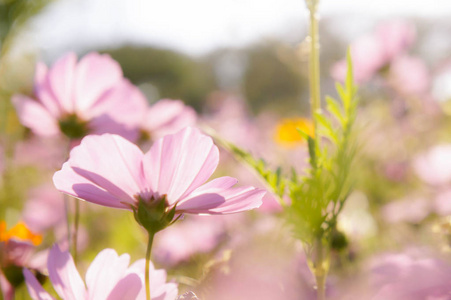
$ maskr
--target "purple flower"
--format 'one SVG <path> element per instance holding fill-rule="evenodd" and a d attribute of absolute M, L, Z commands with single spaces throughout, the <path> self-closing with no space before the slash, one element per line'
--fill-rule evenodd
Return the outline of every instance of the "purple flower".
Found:
<path fill-rule="evenodd" d="M 98 300 L 106 299 L 110 300 L 117 299 L 145 299 L 143 279 L 143 260 L 139 260 L 129 267 L 130 256 L 127 253 L 120 256 L 112 249 L 105 249 L 100 252 L 88 268 L 85 278 L 86 286 L 76 268 L 70 253 L 61 251 L 56 244 L 50 251 L 47 265 L 49 274 L 50 280 L 57 294 L 64 299 L 69 300 L 93 299 Z M 177 286 L 172 283 L 166 283 L 166 272 L 163 270 L 155 270 L 152 265 L 150 272 L 151 288 L 152 299 L 159 300 L 174 300 L 177 294 Z M 28 269 L 24 269 L 23 272 L 31 299 L 40 300 L 54 299 L 49 293 L 45 291 L 34 276 Z"/>
<path fill-rule="evenodd" d="M 137 138 L 139 133 L 138 125 L 147 106 L 146 99 L 139 90 L 124 78 L 120 66 L 110 56 L 90 53 L 85 56 L 77 63 L 77 56 L 73 53 L 69 53 L 55 62 L 49 70 L 43 63 L 37 63 L 34 86 L 35 99 L 22 95 L 13 96 L 12 101 L 16 108 L 20 120 L 24 126 L 28 127 L 36 134 L 42 136 L 55 136 L 61 133 L 72 139 L 78 139 L 90 133 L 100 134 L 105 133 L 116 133 L 132 140 Z"/>
<path fill-rule="evenodd" d="M 80 145 L 76 147 L 71 151 L 69 159 L 54 176 L 54 184 L 58 190 L 78 198 L 101 205 L 117 208 L 135 210 L 142 204 L 151 207 L 160 207 L 161 202 L 165 213 L 173 209 L 179 214 L 185 213 L 202 214 L 221 214 L 234 213 L 260 207 L 265 191 L 251 187 L 232 188 L 238 181 L 230 177 L 220 177 L 206 183 L 215 170 L 219 162 L 219 152 L 211 138 L 203 134 L 197 129 L 188 127 L 175 134 L 166 136 L 158 140 L 147 153 L 143 154 L 137 146 L 118 136 L 107 134 L 99 136 L 89 136 L 83 139 Z"/>

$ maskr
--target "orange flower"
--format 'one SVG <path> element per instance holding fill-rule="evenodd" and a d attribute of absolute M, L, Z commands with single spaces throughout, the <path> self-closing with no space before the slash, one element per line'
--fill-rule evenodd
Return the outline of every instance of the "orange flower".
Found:
<path fill-rule="evenodd" d="M 0 242 L 7 242 L 12 239 L 31 243 L 35 246 L 39 245 L 42 241 L 42 235 L 34 233 L 26 226 L 24 222 L 18 222 L 15 226 L 8 230 L 5 221 L 0 221 Z"/>
<path fill-rule="evenodd" d="M 297 129 L 301 130 L 310 136 L 313 135 L 314 127 L 312 121 L 308 119 L 302 118 L 287 118 L 280 121 L 277 126 L 274 138 L 276 142 L 280 145 L 287 147 L 293 147 L 297 145 L 301 144 L 305 142 L 304 138 L 300 135 Z"/>

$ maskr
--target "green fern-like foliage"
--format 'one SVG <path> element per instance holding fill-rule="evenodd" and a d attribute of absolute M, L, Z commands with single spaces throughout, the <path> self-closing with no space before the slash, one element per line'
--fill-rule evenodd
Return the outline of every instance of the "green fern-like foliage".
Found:
<path fill-rule="evenodd" d="M 282 175 L 281 169 L 271 170 L 263 160 L 254 158 L 251 154 L 230 143 L 223 140 L 218 141 L 240 160 L 252 168 L 263 180 L 274 194 L 278 196 L 285 208 L 284 213 L 287 221 L 293 229 L 295 237 L 309 245 L 318 239 L 332 243 L 337 236 L 341 236 L 336 227 L 337 218 L 343 207 L 345 201 L 352 189 L 351 167 L 356 153 L 356 145 L 353 133 L 353 128 L 356 117 L 357 101 L 357 88 L 353 80 L 351 56 L 348 52 L 347 60 L 348 68 L 345 84 L 336 83 L 336 87 L 339 98 L 326 97 L 326 107 L 325 112 L 316 112 L 313 117 L 318 125 L 317 131 L 314 137 L 308 135 L 300 130 L 298 131 L 308 143 L 310 167 L 306 175 L 299 176 L 293 169 L 289 178 Z M 286 195 L 292 202 L 286 206 L 282 200 Z"/>
<path fill-rule="evenodd" d="M 344 86 L 338 82 L 336 86 L 339 97 L 339 101 L 331 97 L 326 97 L 326 113 L 318 112 L 313 116 L 318 124 L 318 132 L 314 138 L 301 133 L 308 141 L 310 161 L 310 169 L 307 176 L 299 177 L 294 173 L 288 185 L 288 192 L 292 203 L 287 209 L 287 220 L 292 224 L 296 236 L 304 242 L 310 245 L 316 238 L 322 238 L 328 241 L 333 240 L 332 235 L 336 234 L 336 224 L 337 218 L 352 188 L 351 169 L 356 150 L 356 145 L 352 130 L 356 117 L 357 99 L 356 95 L 357 89 L 353 81 L 351 57 L 348 52 L 348 72 Z"/>

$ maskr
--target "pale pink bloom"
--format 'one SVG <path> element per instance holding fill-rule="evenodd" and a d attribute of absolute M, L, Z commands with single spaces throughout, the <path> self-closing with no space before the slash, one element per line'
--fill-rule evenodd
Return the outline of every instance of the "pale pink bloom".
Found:
<path fill-rule="evenodd" d="M 385 54 L 385 59 L 387 62 L 393 59 L 404 52 L 411 47 L 414 42 L 416 38 L 416 30 L 414 26 L 410 23 L 406 22 L 402 20 L 393 20 L 382 23 L 376 29 L 375 33 L 377 37 L 383 45 L 383 50 Z"/>
<path fill-rule="evenodd" d="M 177 298 L 178 290 L 177 284 L 170 282 L 166 283 L 167 274 L 164 269 L 155 269 L 151 261 L 149 267 L 149 276 L 150 292 L 152 300 L 173 300 Z M 139 275 L 141 282 L 142 287 L 136 299 L 142 300 L 146 299 L 145 288 L 145 278 L 144 274 L 145 266 L 145 259 L 140 259 L 134 263 L 130 266 L 129 271 Z"/>
<path fill-rule="evenodd" d="M 7 300 L 13 300 L 15 295 L 15 290 L 13 286 L 11 285 L 2 272 L 0 268 L 0 286 L 3 297 L 2 299 Z"/>
<path fill-rule="evenodd" d="M 448 263 L 435 258 L 426 258 L 422 257 L 416 258 L 407 254 L 387 254 L 374 259 L 371 265 L 371 285 L 374 292 L 373 297 L 366 297 L 366 299 L 381 300 L 412 300 L 435 299 L 448 299 L 451 292 L 451 265 Z"/>
<path fill-rule="evenodd" d="M 423 181 L 431 185 L 445 185 L 451 182 L 451 145 L 446 144 L 444 145 L 439 145 L 432 148 L 426 152 L 416 157 L 413 163 L 413 166 L 416 173 Z"/>
<path fill-rule="evenodd" d="M 225 224 L 217 218 L 211 216 L 207 217 L 203 216 L 191 217 L 180 222 L 163 231 L 156 238 L 155 244 L 153 252 L 157 260 L 169 265 L 174 265 L 189 260 L 192 255 L 199 253 L 205 253 L 213 250 L 225 235 Z"/>
<path fill-rule="evenodd" d="M 410 24 L 397 19 L 380 25 L 376 28 L 375 32 L 364 35 L 351 44 L 351 54 L 353 66 L 354 78 L 356 83 L 361 84 L 368 81 L 379 71 L 385 66 L 389 65 L 393 59 L 404 53 L 413 43 L 415 39 L 415 28 Z M 347 67 L 346 60 L 343 59 L 335 64 L 332 68 L 331 73 L 334 79 L 342 82 L 346 79 Z"/>
<path fill-rule="evenodd" d="M 444 191 L 439 193 L 436 197 L 434 203 L 434 209 L 437 214 L 443 216 L 447 216 L 451 215 L 451 189 L 448 189 Z"/>
<path fill-rule="evenodd" d="M 194 125 L 197 117 L 194 109 L 186 105 L 180 100 L 163 99 L 150 106 L 145 114 L 144 119 L 141 125 L 141 130 L 148 135 L 154 140 L 169 134 L 173 134 L 185 127 Z"/>
<path fill-rule="evenodd" d="M 353 72 L 355 83 L 361 84 L 370 80 L 378 70 L 382 68 L 386 62 L 382 43 L 375 35 L 366 35 L 356 40 L 350 47 L 351 55 L 353 66 Z M 343 82 L 345 81 L 347 70 L 347 65 L 346 60 L 341 60 L 332 67 L 331 74 L 334 79 Z"/>
<path fill-rule="evenodd" d="M 390 223 L 408 222 L 413 223 L 419 223 L 430 214 L 432 208 L 430 203 L 427 199 L 421 198 L 408 198 L 392 202 L 382 207 L 382 213 L 384 220 Z"/>
<path fill-rule="evenodd" d="M 138 137 L 138 125 L 147 106 L 146 99 L 139 90 L 124 78 L 120 66 L 110 56 L 90 53 L 85 56 L 77 63 L 77 56 L 73 53 L 69 53 L 55 62 L 49 70 L 42 62 L 37 64 L 35 76 L 34 91 L 36 100 L 23 95 L 15 95 L 12 100 L 22 124 L 31 129 L 35 134 L 43 136 L 55 136 L 62 132 L 72 138 L 80 138 L 89 133 L 99 134 L 108 132 L 122 135 L 130 140 Z"/>
<path fill-rule="evenodd" d="M 176 206 L 176 213 L 211 214 L 222 214 L 239 212 L 259 207 L 265 191 L 251 187 L 231 188 L 237 183 L 236 179 L 229 177 L 221 177 L 205 183 L 215 170 L 219 162 L 219 152 L 212 139 L 194 128 L 188 127 L 175 134 L 166 136 L 156 141 L 149 151 L 145 154 L 135 145 L 116 135 L 89 136 L 83 139 L 80 145 L 72 150 L 69 159 L 54 176 L 54 184 L 58 190 L 78 198 L 101 205 L 129 210 L 138 207 L 139 200 L 145 203 L 157 203 L 165 198 L 167 210 Z"/>
<path fill-rule="evenodd" d="M 261 128 L 258 128 L 251 119 L 244 100 L 231 94 L 218 92 L 215 93 L 207 99 L 207 103 L 209 111 L 204 118 L 204 121 L 218 133 L 223 138 L 234 143 L 239 146 L 247 150 L 256 150 L 262 143 L 259 141 Z"/>
<path fill-rule="evenodd" d="M 23 210 L 22 219 L 32 231 L 41 233 L 51 228 L 62 224 L 66 222 L 64 204 L 61 194 L 51 186 L 46 185 L 32 190 L 29 192 L 29 196 L 26 202 Z"/>
<path fill-rule="evenodd" d="M 430 85 L 430 76 L 428 68 L 422 60 L 418 58 L 406 55 L 398 57 L 391 63 L 389 75 L 389 79 L 392 85 L 402 94 L 409 96 L 423 96 L 429 91 Z"/>
<path fill-rule="evenodd" d="M 104 249 L 98 254 L 87 270 L 85 278 L 86 286 L 77 270 L 71 255 L 67 252 L 63 252 L 55 245 L 50 251 L 47 266 L 50 280 L 57 294 L 64 299 L 69 300 L 75 300 L 88 299 L 97 300 L 106 299 L 110 300 L 115 299 L 146 299 L 142 296 L 144 265 L 142 260 L 135 263 L 129 267 L 130 257 L 127 253 L 120 256 L 112 249 Z M 166 284 L 166 274 L 164 270 L 155 270 L 151 263 L 151 291 L 152 299 L 161 300 L 175 299 L 165 296 L 169 294 L 177 293 L 177 289 L 176 285 L 171 283 Z M 50 294 L 45 291 L 34 276 L 28 269 L 24 269 L 23 271 L 30 296 L 35 300 L 48 299 L 54 299 Z"/>
<path fill-rule="evenodd" d="M 35 166 L 45 170 L 54 170 L 60 167 L 67 157 L 67 151 L 68 147 L 67 142 L 62 139 L 49 138 L 45 138 L 41 136 L 33 136 L 15 143 L 14 162 L 17 165 Z"/>
<path fill-rule="evenodd" d="M 432 91 L 434 98 L 440 102 L 445 102 L 451 99 L 451 59 L 446 59 L 448 60 L 440 61 L 439 66 L 434 72 L 433 76 Z"/>

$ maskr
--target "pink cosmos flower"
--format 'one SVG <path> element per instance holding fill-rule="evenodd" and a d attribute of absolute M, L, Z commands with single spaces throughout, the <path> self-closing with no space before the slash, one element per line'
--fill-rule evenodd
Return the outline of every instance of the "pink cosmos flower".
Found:
<path fill-rule="evenodd" d="M 382 215 L 385 221 L 389 223 L 409 222 L 412 223 L 417 224 L 424 220 L 430 213 L 432 208 L 429 200 L 424 198 L 412 197 L 408 197 L 408 198 L 392 202 L 382 207 Z"/>
<path fill-rule="evenodd" d="M 430 75 L 426 64 L 419 58 L 407 55 L 403 55 L 395 59 L 392 63 L 390 67 L 389 79 L 396 89 L 401 93 L 408 96 L 421 96 L 426 94 L 430 87 Z"/>
<path fill-rule="evenodd" d="M 366 35 L 356 40 L 350 47 L 351 54 L 353 65 L 353 73 L 355 82 L 359 84 L 367 82 L 380 68 L 382 68 L 385 62 L 385 57 L 382 42 L 373 35 Z M 343 82 L 346 77 L 347 71 L 347 65 L 344 59 L 335 64 L 332 68 L 331 72 L 334 79 Z"/>
<path fill-rule="evenodd" d="M 382 42 L 386 61 L 389 61 L 401 54 L 407 49 L 412 46 L 416 38 L 416 28 L 410 23 L 399 19 L 385 22 L 381 24 L 376 28 L 375 33 L 376 37 Z"/>
<path fill-rule="evenodd" d="M 413 163 L 413 166 L 416 173 L 425 183 L 432 185 L 438 186 L 442 186 L 447 184 L 451 182 L 451 144 L 444 144 L 435 146 L 426 152 L 416 157 Z"/>
<path fill-rule="evenodd" d="M 163 99 L 150 106 L 144 116 L 144 119 L 141 125 L 141 130 L 153 139 L 157 139 L 166 135 L 175 133 L 185 127 L 194 125 L 197 117 L 194 109 L 186 105 L 180 100 Z"/>
<path fill-rule="evenodd" d="M 16 108 L 19 118 L 23 125 L 30 128 L 35 134 L 43 136 L 55 136 L 62 133 L 73 139 L 78 139 L 90 133 L 100 134 L 105 133 L 117 133 L 129 139 L 138 138 L 138 126 L 147 105 L 146 99 L 139 90 L 124 78 L 120 66 L 110 56 L 90 53 L 85 56 L 77 63 L 77 56 L 73 53 L 69 53 L 55 62 L 49 70 L 42 62 L 37 64 L 35 76 L 34 91 L 36 100 L 20 94 L 13 96 L 12 101 Z"/>
<path fill-rule="evenodd" d="M 170 227 L 170 229 L 162 231 L 160 235 L 156 239 L 154 253 L 156 259 L 166 265 L 175 265 L 189 260 L 191 256 L 197 253 L 206 253 L 213 250 L 225 236 L 226 230 L 223 217 L 205 216 L 197 216 L 188 218 Z"/>
<path fill-rule="evenodd" d="M 117 208 L 136 210 L 141 203 L 152 206 L 164 201 L 165 212 L 174 208 L 176 213 L 211 214 L 223 214 L 240 212 L 260 207 L 265 191 L 251 187 L 231 188 L 237 183 L 236 179 L 229 177 L 221 177 L 205 183 L 215 170 L 219 162 L 219 152 L 212 139 L 194 128 L 188 127 L 175 134 L 166 136 L 158 140 L 147 153 L 143 154 L 137 146 L 118 136 L 107 134 L 99 136 L 88 136 L 83 139 L 80 144 L 71 151 L 69 159 L 54 176 L 54 184 L 58 190 L 78 198 L 101 205 Z"/>
<path fill-rule="evenodd" d="M 110 300 L 115 299 L 145 299 L 145 297 L 140 296 L 143 292 L 142 270 L 141 266 L 142 262 L 138 261 L 129 267 L 130 256 L 127 253 L 120 256 L 112 249 L 105 249 L 99 253 L 89 267 L 85 276 L 86 286 L 76 268 L 70 253 L 61 251 L 56 245 L 50 250 L 48 262 L 48 269 L 50 280 L 57 294 L 64 299 L 69 300 L 93 299 L 97 300 L 106 299 Z M 177 288 L 175 284 L 171 283 L 166 284 L 166 274 L 164 270 L 155 270 L 152 265 L 150 279 L 152 283 L 151 288 L 152 299 L 161 300 L 173 300 L 177 292 Z M 32 299 L 39 300 L 47 300 L 54 299 L 49 293 L 45 291 L 34 276 L 28 269 L 24 269 L 23 272 L 29 293 Z"/>
<path fill-rule="evenodd" d="M 414 26 L 401 20 L 393 20 L 379 25 L 374 32 L 364 35 L 350 45 L 353 64 L 355 81 L 360 84 L 366 82 L 379 71 L 393 60 L 402 54 L 412 45 L 415 40 L 416 35 Z M 332 67 L 331 73 L 335 80 L 344 81 L 347 68 L 345 60 L 341 60 Z"/>
<path fill-rule="evenodd" d="M 25 203 L 22 217 L 27 226 L 37 232 L 41 233 L 53 227 L 56 227 L 66 222 L 64 206 L 64 202 L 60 193 L 54 189 L 54 187 L 49 184 L 30 190 L 29 194 L 29 198 Z"/>
<path fill-rule="evenodd" d="M 377 291 L 371 299 L 378 300 L 401 300 L 440 299 L 448 299 L 451 292 L 451 266 L 445 261 L 434 258 L 426 258 L 422 257 L 418 258 L 413 257 L 407 254 L 385 254 L 373 260 L 371 268 L 371 282 L 375 291 Z M 365 297 L 367 300 L 371 297 Z"/>

